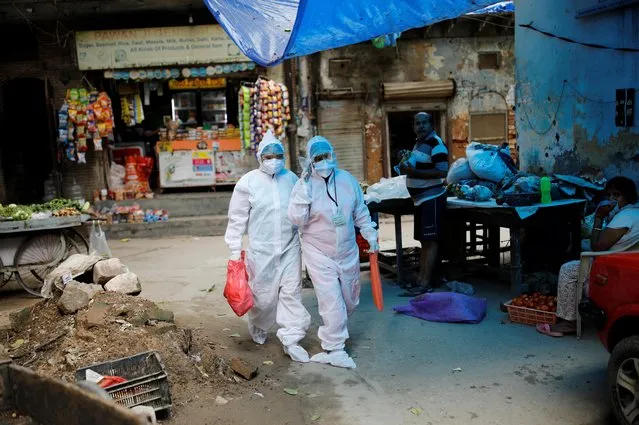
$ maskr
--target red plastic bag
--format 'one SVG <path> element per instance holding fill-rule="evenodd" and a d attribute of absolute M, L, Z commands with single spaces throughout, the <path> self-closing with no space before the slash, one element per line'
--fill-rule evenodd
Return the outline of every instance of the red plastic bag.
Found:
<path fill-rule="evenodd" d="M 227 268 L 227 279 L 223 294 L 233 311 L 240 317 L 247 313 L 253 306 L 254 303 L 252 293 L 248 283 L 248 275 L 246 271 L 244 251 L 240 260 L 229 260 Z"/>
<path fill-rule="evenodd" d="M 370 268 L 371 284 L 373 300 L 375 305 L 380 312 L 383 311 L 383 298 L 381 278 L 378 262 L 378 253 L 370 254 Z"/>

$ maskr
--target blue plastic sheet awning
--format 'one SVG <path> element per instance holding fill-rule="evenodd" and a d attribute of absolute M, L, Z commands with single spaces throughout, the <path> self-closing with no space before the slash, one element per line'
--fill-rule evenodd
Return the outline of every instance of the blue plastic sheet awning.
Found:
<path fill-rule="evenodd" d="M 468 13 L 470 15 L 485 15 L 505 13 L 514 13 L 515 9 L 513 1 L 503 1 L 489 6 L 479 10 Z"/>
<path fill-rule="evenodd" d="M 375 37 L 430 25 L 437 22 L 458 17 L 494 4 L 496 0 L 204 0 L 206 5 L 231 38 L 245 55 L 263 67 L 275 65 L 286 59 L 371 40 Z"/>

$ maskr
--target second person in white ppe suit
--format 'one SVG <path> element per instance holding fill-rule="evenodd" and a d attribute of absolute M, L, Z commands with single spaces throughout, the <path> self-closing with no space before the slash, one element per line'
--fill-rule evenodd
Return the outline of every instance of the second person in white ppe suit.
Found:
<path fill-rule="evenodd" d="M 257 344 L 265 344 L 268 330 L 276 324 L 281 328 L 276 332 L 286 352 L 294 361 L 307 363 L 310 355 L 298 344 L 308 329 L 311 320 L 310 315 L 303 305 L 301 297 L 302 287 L 300 243 L 297 229 L 288 218 L 287 213 L 291 192 L 298 178 L 295 174 L 284 168 L 284 147 L 269 131 L 258 146 L 257 157 L 260 165 L 258 170 L 251 171 L 242 177 L 235 187 L 229 207 L 229 220 L 225 236 L 226 243 L 230 250 L 232 259 L 240 259 L 243 235 L 248 232 L 248 245 L 246 265 L 255 306 L 248 313 L 249 333 Z"/>
<path fill-rule="evenodd" d="M 359 251 L 356 241 L 355 226 L 359 228 L 362 235 L 369 242 L 372 252 L 378 251 L 378 236 L 358 182 L 351 174 L 338 168 L 333 148 L 327 139 L 317 135 L 309 141 L 307 147 L 307 157 L 310 162 L 310 169 L 305 172 L 293 190 L 289 207 L 289 218 L 300 230 L 304 262 L 311 278 L 317 298 L 319 311 L 323 323 L 318 332 L 322 347 L 326 351 L 312 356 L 311 361 L 347 368 L 355 368 L 355 363 L 344 350 L 346 341 L 349 337 L 347 326 L 348 317 L 352 314 L 359 303 L 360 289 L 360 274 Z"/>

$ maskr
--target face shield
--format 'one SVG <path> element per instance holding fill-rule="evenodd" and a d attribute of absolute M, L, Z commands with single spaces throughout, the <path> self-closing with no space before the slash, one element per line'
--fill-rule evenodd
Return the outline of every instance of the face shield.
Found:
<path fill-rule="evenodd" d="M 309 141 L 308 152 L 308 156 L 313 169 L 316 174 L 324 178 L 328 178 L 337 166 L 337 162 L 334 153 L 333 147 L 328 140 L 320 136 L 317 136 Z"/>

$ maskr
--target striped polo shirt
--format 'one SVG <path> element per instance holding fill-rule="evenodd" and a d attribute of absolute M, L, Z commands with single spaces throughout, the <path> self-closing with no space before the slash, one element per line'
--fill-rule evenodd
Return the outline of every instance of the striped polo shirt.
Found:
<path fill-rule="evenodd" d="M 449 168 L 448 157 L 448 149 L 440 137 L 433 131 L 429 136 L 417 140 L 412 152 L 416 161 L 415 168 L 419 170 L 431 170 L 436 169 L 446 174 Z M 442 195 L 446 192 L 444 184 L 444 178 L 430 179 L 419 179 L 407 177 L 407 187 L 415 205 L 419 205 L 424 202 Z"/>

